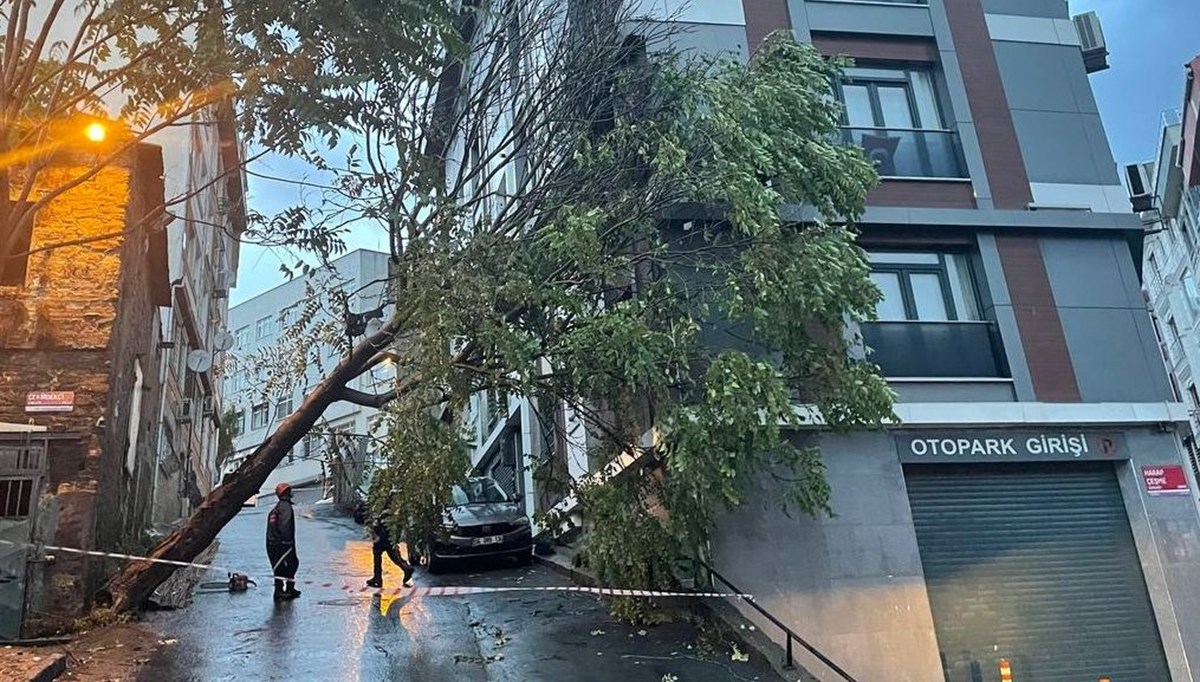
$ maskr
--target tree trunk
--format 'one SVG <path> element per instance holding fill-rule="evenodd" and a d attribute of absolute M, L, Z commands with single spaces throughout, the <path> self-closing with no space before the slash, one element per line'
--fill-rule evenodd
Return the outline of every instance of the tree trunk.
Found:
<path fill-rule="evenodd" d="M 256 493 L 292 447 L 299 443 L 338 395 L 352 373 L 348 368 L 334 373 L 318 385 L 299 407 L 232 473 L 206 497 L 184 525 L 174 531 L 149 554 L 150 558 L 189 562 L 212 543 L 218 533 L 241 509 L 245 501 Z M 118 612 L 139 608 L 160 584 L 176 570 L 177 566 L 145 561 L 130 564 L 108 582 L 100 598 Z"/>

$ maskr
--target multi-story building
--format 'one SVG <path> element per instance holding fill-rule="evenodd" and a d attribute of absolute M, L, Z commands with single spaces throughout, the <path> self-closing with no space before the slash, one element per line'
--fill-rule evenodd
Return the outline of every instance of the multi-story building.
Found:
<path fill-rule="evenodd" d="M 1180 436 L 1187 432 L 1188 410 L 1173 394 L 1142 294 L 1143 225 L 1130 211 L 1087 77 L 1105 68 L 1107 54 L 1095 15 L 1072 18 L 1064 0 L 743 0 L 652 3 L 680 24 L 685 48 L 725 51 L 748 59 L 768 33 L 787 30 L 824 53 L 855 58 L 837 90 L 845 107 L 844 140 L 863 147 L 883 176 L 858 227 L 881 291 L 878 321 L 860 327 L 865 346 L 895 391 L 898 422 L 882 432 L 833 434 L 814 429 L 794 436 L 821 449 L 832 489 L 833 517 L 803 518 L 782 514 L 779 484 L 764 480 L 715 530 L 710 552 L 717 571 L 859 680 L 994 680 L 1004 659 L 1017 679 L 1098 679 L 1191 680 L 1200 663 L 1200 604 L 1191 596 L 1200 577 L 1196 478 L 1186 465 Z M 567 463 L 578 472 L 593 469 L 580 454 L 585 428 L 560 409 L 538 417 L 529 402 L 479 397 L 468 418 L 481 428 L 474 462 L 524 495 L 531 509 L 542 503 L 524 463 L 537 466 L 543 444 L 573 453 Z M 781 632 L 743 604 L 745 614 L 782 645 Z M 822 663 L 798 654 L 798 661 L 822 679 L 832 673 Z"/>
<path fill-rule="evenodd" d="M 245 227 L 245 186 L 241 152 L 231 108 L 213 106 L 199 112 L 171 140 L 164 171 L 167 187 L 167 210 L 176 218 L 167 226 L 172 290 L 172 307 L 161 309 L 164 349 L 160 370 L 162 379 L 162 414 L 157 446 L 158 463 L 153 489 L 155 522 L 170 522 L 185 516 L 218 483 L 217 452 L 220 435 L 223 385 L 215 371 L 234 340 L 227 321 L 229 289 L 235 286 L 239 247 L 238 239 Z"/>
<path fill-rule="evenodd" d="M 162 150 L 154 145 L 141 145 L 36 211 L 0 281 L 0 478 L 0 536 L 9 543 L 0 548 L 0 637 L 13 639 L 64 627 L 88 607 L 110 566 L 77 554 L 58 553 L 52 558 L 27 550 L 26 542 L 93 550 L 118 551 L 136 546 L 150 518 L 150 494 L 155 469 L 154 442 L 158 430 L 161 386 L 157 370 L 160 352 L 159 306 L 170 305 L 166 235 L 163 229 Z M 38 176 L 38 190 L 46 192 L 86 173 L 97 152 L 87 148 L 65 152 Z"/>
<path fill-rule="evenodd" d="M 331 321 L 337 329 L 344 329 L 342 295 L 352 314 L 385 308 L 385 287 L 389 271 L 388 254 L 358 249 L 332 261 L 331 268 L 321 268 L 308 277 L 294 279 L 230 308 L 228 320 L 235 342 L 222 371 L 226 411 L 233 410 L 237 421 L 236 454 L 221 467 L 225 473 L 234 470 L 272 431 L 275 425 L 298 407 L 307 393 L 341 358 L 345 350 L 344 339 L 328 338 L 313 347 L 287 340 L 289 330 L 296 329 L 307 309 L 317 311 L 308 324 L 314 328 Z M 366 456 L 362 444 L 369 442 L 372 419 L 378 410 L 340 401 L 330 406 L 317 426 L 289 454 L 262 486 L 260 493 L 270 492 L 279 481 L 296 486 L 321 484 L 332 488 L 331 465 L 337 457 Z M 269 383 L 269 366 L 280 366 L 260 361 L 269 353 L 296 352 L 305 355 L 304 375 L 291 377 L 286 383 Z M 385 364 L 356 379 L 349 388 L 375 393 L 395 379 L 395 368 Z M 337 438 L 338 433 L 352 438 Z"/>
<path fill-rule="evenodd" d="M 1197 282 L 1197 241 L 1200 237 L 1200 193 L 1189 190 L 1184 179 L 1183 164 L 1183 125 L 1179 110 L 1169 110 L 1162 115 L 1157 153 L 1154 160 L 1126 167 L 1131 203 L 1147 228 L 1143 259 L 1143 287 L 1160 347 L 1169 368 L 1173 391 L 1187 403 L 1191 419 L 1191 433 L 1184 438 L 1193 474 L 1200 478 L 1200 457 L 1196 451 L 1195 434 L 1200 433 L 1200 393 L 1195 368 L 1200 366 L 1200 288 Z"/>

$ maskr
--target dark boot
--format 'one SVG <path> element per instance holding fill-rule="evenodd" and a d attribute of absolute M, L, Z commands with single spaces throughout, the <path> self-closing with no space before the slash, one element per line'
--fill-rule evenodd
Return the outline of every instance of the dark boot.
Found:
<path fill-rule="evenodd" d="M 273 599 L 276 601 L 280 601 L 286 598 L 286 592 L 283 579 L 274 579 L 274 588 Z"/>
<path fill-rule="evenodd" d="M 377 577 L 371 579 L 366 582 L 366 586 L 372 588 L 382 588 L 383 584 L 382 579 Z"/>
<path fill-rule="evenodd" d="M 301 592 L 295 589 L 295 585 L 294 581 L 288 580 L 286 583 L 284 594 L 286 599 L 294 599 L 301 596 Z"/>

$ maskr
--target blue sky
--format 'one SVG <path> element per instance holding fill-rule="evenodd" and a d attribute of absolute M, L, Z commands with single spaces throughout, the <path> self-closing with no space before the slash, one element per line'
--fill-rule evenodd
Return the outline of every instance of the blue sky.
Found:
<path fill-rule="evenodd" d="M 1183 100 L 1184 64 L 1200 52 L 1200 0 L 1069 0 L 1072 14 L 1095 10 L 1100 18 L 1110 54 L 1108 70 L 1089 76 L 1116 161 L 1121 165 L 1149 160 L 1154 155 L 1158 138 L 1160 113 L 1166 109 L 1180 109 Z"/>
<path fill-rule="evenodd" d="M 1200 52 L 1200 0 L 1069 0 L 1072 14 L 1095 10 L 1100 17 L 1109 51 L 1109 70 L 1089 76 L 1117 164 L 1121 165 L 1149 160 L 1155 152 L 1161 111 L 1181 108 L 1183 93 L 1184 63 Z M 246 244 L 242 251 L 238 286 L 231 295 L 234 305 L 284 282 L 279 269 L 280 262 L 294 263 L 296 255 Z M 294 204 L 300 199 L 312 200 L 317 196 L 314 190 L 250 176 L 250 207 L 266 215 Z M 265 174 L 319 182 L 323 179 L 301 162 L 274 157 L 252 164 L 252 170 Z M 347 235 L 348 248 L 386 249 L 377 231 Z"/>

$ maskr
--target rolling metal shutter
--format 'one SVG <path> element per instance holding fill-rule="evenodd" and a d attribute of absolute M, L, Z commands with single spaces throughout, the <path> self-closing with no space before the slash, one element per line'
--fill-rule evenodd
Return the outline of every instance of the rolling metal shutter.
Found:
<path fill-rule="evenodd" d="M 1090 682 L 1106 676 L 1116 682 L 1163 682 L 1170 679 L 1113 465 L 1065 463 L 1041 465 L 907 465 L 905 475 L 939 645 L 948 682 L 992 682 L 999 680 L 998 663 L 1003 656 L 1011 663 L 1013 682 Z"/>

